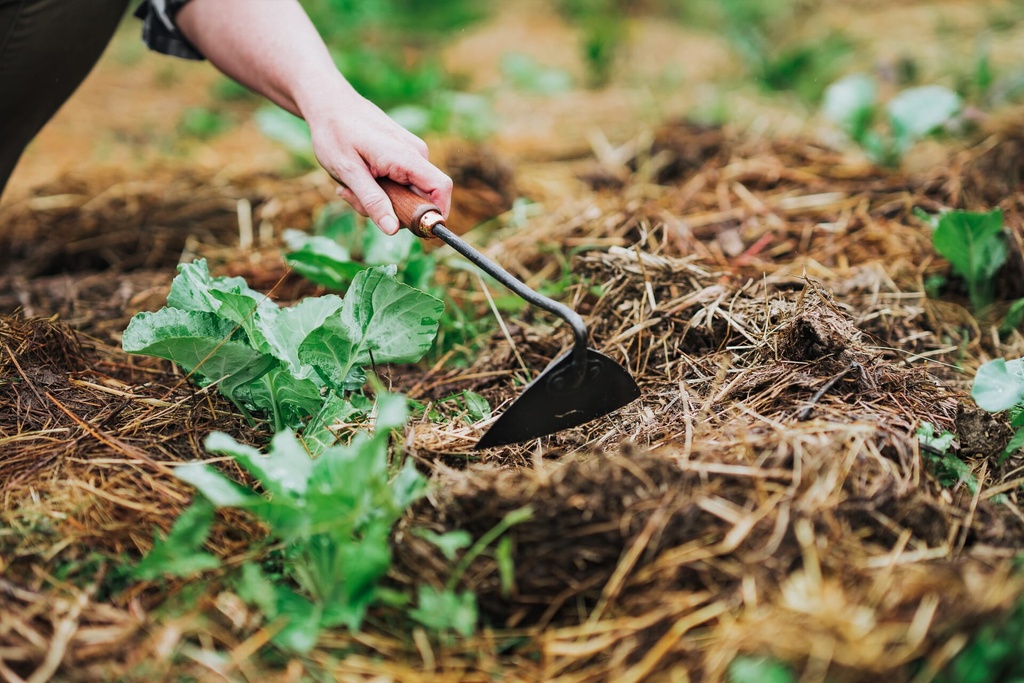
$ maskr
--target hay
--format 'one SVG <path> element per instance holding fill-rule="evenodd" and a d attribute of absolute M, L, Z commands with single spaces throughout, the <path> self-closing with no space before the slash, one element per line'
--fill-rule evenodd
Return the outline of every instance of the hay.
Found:
<path fill-rule="evenodd" d="M 485 552 L 463 574 L 461 585 L 478 593 L 488 628 L 468 640 L 438 640 L 409 628 L 388 607 L 375 610 L 363 634 L 327 633 L 309 657 L 274 666 L 253 657 L 264 650 L 275 625 L 263 623 L 214 573 L 181 617 L 156 611 L 182 594 L 180 585 L 138 585 L 119 593 L 111 557 L 138 557 L 192 495 L 171 475 L 174 464 L 204 456 L 200 439 L 215 428 L 258 442 L 257 434 L 214 394 L 192 388 L 166 364 L 129 358 L 116 350 L 117 327 L 170 282 L 169 265 L 116 261 L 66 278 L 74 284 L 56 293 L 40 269 L 20 276 L 20 298 L 4 299 L 12 309 L 27 299 L 38 312 L 81 311 L 75 330 L 52 319 L 0 317 L 0 438 L 4 533 L 0 536 L 0 663 L 5 677 L 299 680 L 304 674 L 350 680 L 721 680 L 737 653 L 773 654 L 800 670 L 805 680 L 908 680 L 907 663 L 927 659 L 923 677 L 947 661 L 964 643 L 964 635 L 1012 606 L 1023 590 L 1012 561 L 1024 544 L 1019 458 L 996 458 L 1009 433 L 1003 420 L 973 410 L 965 390 L 971 370 L 992 355 L 1022 356 L 1024 337 L 993 335 L 989 320 L 975 321 L 954 289 L 943 302 L 926 296 L 923 281 L 948 267 L 932 254 L 927 230 L 911 213 L 916 208 L 989 208 L 983 171 L 1002 168 L 1001 145 L 990 140 L 952 154 L 948 165 L 913 178 L 879 171 L 812 142 L 746 139 L 718 129 L 671 125 L 617 152 L 574 165 L 581 177 L 604 189 L 569 199 L 537 195 L 547 208 L 524 228 L 495 225 L 487 252 L 535 287 L 569 267 L 584 280 L 565 299 L 587 318 L 595 346 L 637 376 L 643 399 L 608 418 L 523 446 L 471 454 L 482 427 L 456 415 L 450 424 L 412 424 L 399 446 L 431 474 L 433 493 L 406 518 L 395 536 L 391 586 L 443 585 L 454 567 L 436 548 L 409 530 L 465 529 L 478 539 L 511 512 L 529 506 L 533 517 L 510 530 L 514 559 L 511 587 L 502 584 L 501 562 Z M 570 343 L 570 335 L 544 315 L 527 309 L 465 369 L 443 364 L 419 373 L 397 373 L 394 387 L 427 402 L 472 388 L 500 407 L 524 380 Z M 234 259 L 235 203 L 216 203 L 225 231 L 189 242 L 221 269 L 250 278 L 265 290 L 285 273 L 269 248 Z M 975 480 L 942 487 L 926 465 L 915 431 L 923 421 L 955 432 Z M 319 187 L 223 180 L 278 231 L 290 211 L 277 205 L 281 187 L 309 187 L 306 202 L 322 201 Z M 232 566 L 263 533 L 245 516 L 219 517 L 210 548 Z M 127 292 L 95 313 L 82 287 L 116 272 Z M 479 187 L 472 201 L 506 209 L 507 178 L 479 158 L 465 168 L 492 169 L 493 185 Z M 15 231 L 51 224 L 58 200 L 15 208 Z M 111 217 L 119 204 L 75 199 L 73 223 Z M 1024 195 L 998 198 L 1018 243 Z M 1000 296 L 1019 297 L 1020 278 L 1000 282 Z M 178 233 L 197 235 L 195 217 L 182 220 Z M 1023 272 L 1018 249 L 1009 272 Z M 465 276 L 442 274 L 466 290 Z"/>

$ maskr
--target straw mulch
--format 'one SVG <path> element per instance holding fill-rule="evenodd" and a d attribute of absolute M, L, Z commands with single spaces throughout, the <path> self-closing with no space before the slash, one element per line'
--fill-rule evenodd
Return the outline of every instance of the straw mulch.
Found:
<path fill-rule="evenodd" d="M 1012 607 L 1024 587 L 1011 568 L 1024 543 L 1020 458 L 996 458 L 1011 433 L 1004 420 L 976 412 L 967 392 L 972 368 L 992 355 L 1021 356 L 1024 340 L 1016 333 L 1002 339 L 961 305 L 962 294 L 949 284 L 941 302 L 924 295 L 926 277 L 946 271 L 912 209 L 1003 207 L 1014 246 L 1020 242 L 1024 202 L 1004 135 L 949 154 L 948 163 L 919 176 L 884 173 L 812 142 L 745 140 L 723 131 L 676 124 L 625 147 L 574 163 L 528 226 L 496 230 L 487 252 L 536 286 L 569 267 L 584 279 L 567 298 L 589 320 L 593 345 L 627 366 L 644 389 L 641 400 L 602 420 L 531 444 L 472 455 L 471 446 L 484 424 L 416 422 L 398 446 L 428 470 L 435 486 L 396 532 L 392 587 L 445 583 L 453 566 L 411 529 L 465 529 L 478 539 L 511 512 L 529 506 L 533 517 L 512 529 L 513 573 L 506 578 L 493 551 L 471 563 L 460 584 L 477 592 L 487 629 L 467 641 L 431 638 L 381 608 L 363 634 L 329 633 L 309 658 L 287 662 L 252 658 L 267 649 L 271 629 L 214 574 L 198 596 L 179 584 L 130 585 L 115 557 L 137 558 L 186 503 L 190 494 L 169 472 L 173 464 L 202 456 L 201 438 L 217 428 L 254 442 L 262 439 L 213 394 L 196 390 L 165 365 L 127 358 L 116 349 L 114 329 L 132 312 L 131 296 L 84 337 L 60 322 L 6 315 L 0 323 L 0 372 L 3 589 L 0 596 L 0 675 L 28 680 L 154 679 L 190 675 L 200 680 L 299 680 L 307 673 L 344 680 L 567 680 L 721 680 L 737 653 L 770 654 L 788 662 L 807 680 L 926 680 L 963 646 L 967 635 Z M 514 379 L 524 380 L 570 342 L 566 332 L 544 315 L 526 309 L 465 368 L 439 367 L 395 379 L 399 388 L 424 401 L 470 387 L 498 406 L 515 395 Z M 954 432 L 974 479 L 941 487 L 914 432 L 923 421 Z M 218 518 L 212 548 L 231 566 L 247 560 L 248 544 L 263 532 L 241 515 Z M 261 253 L 255 252 L 232 267 L 275 283 L 283 272 Z M 1020 297 L 1021 250 L 1014 248 L 999 296 Z M 206 254 L 228 255 L 224 233 Z M 452 287 L 470 288 L 474 280 L 455 272 Z M 40 296 L 37 313 L 60 307 Z M 112 210 L 98 200 L 89 210 Z"/>

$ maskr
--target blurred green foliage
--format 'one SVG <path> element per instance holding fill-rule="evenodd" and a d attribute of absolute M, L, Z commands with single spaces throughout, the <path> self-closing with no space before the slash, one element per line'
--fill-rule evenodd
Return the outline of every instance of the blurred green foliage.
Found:
<path fill-rule="evenodd" d="M 587 69 L 588 80 L 590 87 L 600 87 L 606 85 L 611 78 L 616 57 L 626 37 L 626 27 L 629 7 L 632 3 L 627 0 L 559 0 L 558 6 L 561 13 L 568 21 L 579 28 L 581 54 Z"/>
<path fill-rule="evenodd" d="M 1021 655 L 1024 650 L 1024 601 L 1021 601 L 1002 623 L 990 623 L 982 626 L 967 645 L 934 679 L 938 683 L 985 683 L 1000 681 L 1021 683 L 1024 679 L 1024 659 Z"/>
<path fill-rule="evenodd" d="M 190 107 L 183 112 L 178 124 L 179 134 L 205 141 L 213 138 L 225 132 L 232 127 L 232 122 L 228 116 L 214 109 L 203 107 Z"/>
<path fill-rule="evenodd" d="M 320 32 L 345 75 L 360 92 L 383 108 L 422 101 L 438 89 L 451 89 L 456 85 L 441 67 L 438 57 L 439 45 L 455 31 L 484 18 L 490 9 L 489 3 L 470 0 L 435 0 L 429 3 L 422 3 L 411 0 L 304 0 L 303 5 Z"/>
<path fill-rule="evenodd" d="M 795 28 L 799 20 L 799 8 L 795 0 L 721 0 L 717 2 L 676 0 L 680 20 L 722 32 L 745 63 L 752 78 L 767 91 L 791 91 L 807 102 L 818 102 L 826 86 L 838 77 L 854 47 L 853 43 L 841 33 L 833 32 L 814 39 L 800 38 Z"/>

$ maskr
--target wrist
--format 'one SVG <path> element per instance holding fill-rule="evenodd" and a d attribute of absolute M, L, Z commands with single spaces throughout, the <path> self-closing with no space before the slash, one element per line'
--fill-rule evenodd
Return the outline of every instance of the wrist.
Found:
<path fill-rule="evenodd" d="M 333 70 L 320 76 L 306 79 L 294 92 L 293 99 L 300 115 L 311 126 L 328 117 L 336 116 L 339 110 L 344 111 L 363 99 L 339 71 Z"/>

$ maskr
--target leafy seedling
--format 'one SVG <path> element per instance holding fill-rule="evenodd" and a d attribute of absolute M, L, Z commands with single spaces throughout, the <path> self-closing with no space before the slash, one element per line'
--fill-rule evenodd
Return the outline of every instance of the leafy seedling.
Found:
<path fill-rule="evenodd" d="M 269 139 L 280 144 L 289 154 L 293 164 L 302 169 L 310 169 L 317 168 L 318 164 L 313 149 L 309 128 L 305 121 L 274 105 L 264 105 L 254 113 L 253 118 L 260 132 Z"/>
<path fill-rule="evenodd" d="M 955 274 L 961 277 L 967 286 L 973 311 L 982 311 L 994 301 L 994 278 L 1007 259 L 1007 250 L 1003 228 L 1003 215 L 1000 209 L 984 213 L 961 211 L 949 211 L 932 218 L 918 210 L 917 216 L 933 227 L 933 244 L 937 252 L 949 261 Z"/>
<path fill-rule="evenodd" d="M 504 534 L 513 527 L 532 519 L 533 509 L 527 506 L 508 513 L 493 527 L 473 543 L 452 572 L 444 588 L 440 589 L 425 585 L 420 587 L 418 607 L 410 612 L 410 616 L 425 626 L 441 633 L 453 631 L 464 636 L 472 635 L 477 621 L 477 609 L 475 595 L 470 591 L 457 591 L 456 587 L 472 562 L 492 544 L 497 541 L 496 552 L 504 593 L 511 592 L 514 573 L 512 563 L 512 543 Z M 469 544 L 470 537 L 462 532 L 452 532 L 442 535 L 420 532 L 420 537 L 435 543 L 450 560 L 454 558 L 456 552 Z"/>
<path fill-rule="evenodd" d="M 276 434 L 266 455 L 219 432 L 208 436 L 205 447 L 212 453 L 230 456 L 258 482 L 262 494 L 233 482 L 211 465 L 197 462 L 176 469 L 176 476 L 194 486 L 214 507 L 244 509 L 259 518 L 268 528 L 271 541 L 284 545 L 286 561 L 283 577 L 270 577 L 251 564 L 244 570 L 240 594 L 261 609 L 269 620 L 282 619 L 285 623 L 273 641 L 286 650 L 306 653 L 314 644 L 321 629 L 342 626 L 357 631 L 368 607 L 377 597 L 377 585 L 392 563 L 389 539 L 392 528 L 411 504 L 423 495 L 427 485 L 410 460 L 395 471 L 389 467 L 388 448 L 391 430 L 404 426 L 408 413 L 404 397 L 380 392 L 377 399 L 375 431 L 371 434 L 361 430 L 348 445 L 334 445 L 327 447 L 313 460 L 300 440 L 289 430 Z"/>
<path fill-rule="evenodd" d="M 952 447 L 956 438 L 949 430 L 936 434 L 934 425 L 923 421 L 919 426 L 916 434 L 921 445 L 925 461 L 942 486 L 951 488 L 963 482 L 972 494 L 978 489 L 978 483 L 976 478 L 968 465 L 957 456 Z"/>
<path fill-rule="evenodd" d="M 212 524 L 214 508 L 207 500 L 199 498 L 175 521 L 166 537 L 157 534 L 154 539 L 154 546 L 141 562 L 132 569 L 132 576 L 139 580 L 150 580 L 160 576 L 187 577 L 216 568 L 220 565 L 218 558 L 201 550 L 208 536 Z"/>
<path fill-rule="evenodd" d="M 948 126 L 962 110 L 962 99 L 948 88 L 936 85 L 926 85 L 903 90 L 881 107 L 878 98 L 878 88 L 873 78 L 865 74 L 853 74 L 833 83 L 825 90 L 822 108 L 824 116 L 840 126 L 851 139 L 863 148 L 872 162 L 885 166 L 896 166 L 908 150 L 920 140 Z M 885 126 L 880 126 L 878 120 L 883 110 L 885 114 Z"/>
<path fill-rule="evenodd" d="M 427 292 L 437 298 L 450 298 L 450 293 L 433 282 L 438 260 L 434 253 L 425 251 L 420 240 L 407 230 L 389 237 L 360 218 L 348 207 L 338 203 L 326 206 L 315 218 L 312 235 L 296 230 L 286 230 L 284 236 L 289 249 L 285 256 L 288 263 L 297 273 L 333 291 L 344 291 L 359 272 L 375 265 L 394 264 L 397 268 L 397 279 L 412 287 Z M 432 356 L 439 357 L 454 349 L 466 357 L 471 353 L 470 348 L 494 327 L 493 317 L 479 315 L 469 306 L 450 305 L 442 313 Z M 524 306 L 522 299 L 512 296 L 507 299 L 517 312 Z M 475 268 L 461 261 L 454 261 L 450 268 Z"/>
<path fill-rule="evenodd" d="M 368 268 L 356 274 L 344 299 L 333 294 L 307 299 L 285 309 L 248 287 L 242 278 L 211 277 L 203 260 L 180 266 L 168 297 L 168 306 L 155 312 L 136 314 L 123 334 L 122 345 L 126 352 L 161 357 L 181 365 L 200 385 L 215 384 L 246 415 L 256 412 L 270 415 L 276 432 L 313 422 L 319 429 L 352 412 L 347 401 L 330 399 L 363 387 L 366 367 L 375 363 L 416 362 L 431 346 L 444 305 L 440 300 L 396 280 L 394 266 Z"/>

